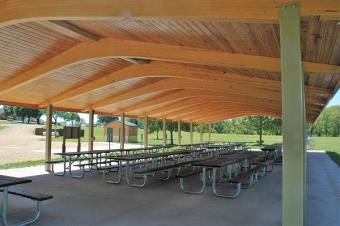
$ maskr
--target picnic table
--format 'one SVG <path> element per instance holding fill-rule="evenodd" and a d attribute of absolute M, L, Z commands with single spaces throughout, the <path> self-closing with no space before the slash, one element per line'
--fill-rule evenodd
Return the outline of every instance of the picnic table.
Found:
<path fill-rule="evenodd" d="M 266 146 L 260 149 L 265 153 L 266 158 L 267 157 L 273 157 L 275 161 L 278 157 L 278 147 L 275 145 L 268 145 L 270 146 Z"/>
<path fill-rule="evenodd" d="M 221 194 L 218 192 L 216 187 L 218 179 L 217 176 L 217 169 L 220 173 L 219 178 L 221 182 L 225 176 L 229 180 L 231 179 L 233 167 L 236 173 L 236 169 L 240 168 L 239 166 L 242 162 L 247 166 L 251 160 L 260 154 L 249 151 L 246 152 L 234 153 L 233 154 L 225 155 L 217 158 L 213 158 L 197 162 L 192 164 L 192 166 L 201 168 L 202 172 L 201 189 L 197 192 L 188 191 L 184 189 L 184 183 L 182 177 L 180 181 L 180 185 L 182 190 L 188 193 L 201 194 L 205 192 L 207 182 L 206 180 L 208 171 L 212 171 L 211 180 L 212 187 L 213 193 L 217 196 L 227 198 L 234 198 L 238 196 L 240 192 L 241 186 L 241 180 L 235 181 L 237 187 L 235 193 L 227 195 Z M 248 167 L 243 167 L 246 169 Z"/>
<path fill-rule="evenodd" d="M 205 149 L 189 150 L 178 150 L 169 152 L 153 153 L 139 154 L 120 156 L 113 156 L 109 158 L 118 161 L 118 178 L 115 180 L 105 180 L 109 183 L 117 184 L 121 182 L 122 172 L 123 165 L 125 168 L 125 177 L 127 184 L 131 186 L 140 187 L 144 186 L 145 182 L 146 182 L 146 178 L 144 176 L 144 183 L 140 185 L 135 184 L 131 182 L 131 177 L 133 174 L 133 167 L 136 165 L 140 166 L 143 165 L 147 167 L 151 165 L 151 167 L 160 167 L 164 166 L 167 162 L 171 161 L 178 162 L 181 157 L 184 157 L 184 161 L 186 161 L 186 157 L 193 154 L 205 151 Z"/>
<path fill-rule="evenodd" d="M 60 176 L 64 176 L 68 169 L 70 175 L 74 178 L 83 178 L 85 171 L 84 166 L 91 166 L 90 170 L 99 166 L 106 165 L 111 163 L 111 161 L 106 160 L 109 155 L 118 155 L 116 156 L 126 155 L 130 153 L 139 154 L 148 151 L 149 153 L 153 153 L 159 151 L 163 152 L 167 150 L 169 146 L 158 146 L 154 147 L 139 148 L 123 149 L 114 149 L 98 150 L 77 152 L 67 152 L 55 153 L 55 155 L 61 156 L 63 160 L 54 160 L 46 163 L 52 164 L 52 172 L 56 175 Z M 82 170 L 79 176 L 72 173 L 72 163 L 79 161 L 78 168 L 79 166 Z M 63 171 L 60 173 L 54 173 L 54 164 L 63 162 Z M 90 161 L 87 163 L 82 163 L 82 161 Z M 103 157 L 102 155 L 106 155 Z M 101 168 L 103 167 L 98 167 Z"/>
<path fill-rule="evenodd" d="M 6 226 L 7 224 L 8 226 L 8 218 L 7 220 L 8 214 L 8 191 L 9 187 L 21 184 L 30 183 L 32 182 L 32 180 L 6 176 L 0 175 L 0 188 L 2 188 L 3 195 L 2 212 L 2 224 Z"/>

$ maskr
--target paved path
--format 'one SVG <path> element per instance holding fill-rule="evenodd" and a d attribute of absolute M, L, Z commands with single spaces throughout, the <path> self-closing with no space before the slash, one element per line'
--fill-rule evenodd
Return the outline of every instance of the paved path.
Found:
<path fill-rule="evenodd" d="M 130 188 L 124 184 L 118 185 L 111 185 L 105 184 L 101 176 L 97 174 L 87 174 L 83 180 L 78 180 L 67 177 L 59 177 L 46 175 L 42 166 L 20 169 L 0 170 L 0 174 L 22 177 L 31 175 L 34 183 L 28 185 L 36 188 L 42 192 L 47 191 L 56 196 L 54 200 L 46 203 L 43 210 L 42 218 L 37 225 L 61 225 L 61 223 L 72 225 L 112 225 L 113 221 L 117 225 L 211 225 L 235 225 L 269 226 L 276 225 L 281 225 L 281 167 L 276 167 L 274 172 L 261 180 L 253 188 L 243 191 L 239 199 L 231 200 L 217 198 L 208 193 L 202 196 L 190 195 L 180 192 L 178 188 L 178 181 L 168 182 L 155 182 L 142 189 Z M 340 221 L 340 168 L 323 152 L 308 152 L 307 159 L 307 226 L 340 226 Z M 31 203 L 23 204 L 25 208 L 19 206 L 20 213 L 31 214 L 29 210 Z M 98 208 L 94 211 L 93 206 L 94 202 Z M 15 204 L 11 210 L 15 211 Z M 67 213 L 60 213 L 65 209 Z"/>
<path fill-rule="evenodd" d="M 340 168 L 330 159 L 328 155 L 323 152 L 309 152 L 307 156 L 307 221 L 307 225 L 312 226 L 340 226 Z"/>

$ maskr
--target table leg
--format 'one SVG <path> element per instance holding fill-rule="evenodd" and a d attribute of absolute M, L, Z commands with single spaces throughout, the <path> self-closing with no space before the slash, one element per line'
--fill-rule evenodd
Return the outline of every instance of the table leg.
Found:
<path fill-rule="evenodd" d="M 71 169 L 72 161 L 70 156 L 69 158 L 69 168 L 68 166 L 69 170 L 69 174 L 72 175 L 72 170 Z"/>
<path fill-rule="evenodd" d="M 8 208 L 8 187 L 4 187 L 3 190 L 3 196 L 2 213 L 2 222 L 3 226 L 7 226 L 8 224 L 7 220 Z"/>

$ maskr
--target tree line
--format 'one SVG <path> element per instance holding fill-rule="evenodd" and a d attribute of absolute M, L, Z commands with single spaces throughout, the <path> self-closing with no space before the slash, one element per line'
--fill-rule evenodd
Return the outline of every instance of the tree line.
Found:
<path fill-rule="evenodd" d="M 282 119 L 265 116 L 249 116 L 245 117 L 242 117 L 226 120 L 212 124 L 212 133 L 237 134 L 250 134 L 248 135 L 258 134 L 260 143 L 262 140 L 262 135 L 281 135 L 282 129 Z M 316 121 L 312 124 L 308 124 L 307 127 L 310 135 L 317 136 L 340 136 L 340 105 L 337 106 L 327 107 L 322 112 Z M 39 125 L 41 117 L 46 112 L 43 110 L 20 107 L 4 106 L 3 109 L 6 116 L 9 117 L 18 118 L 24 122 L 30 123 L 34 119 Z M 78 114 L 71 112 L 53 111 L 53 118 L 54 124 L 58 124 L 58 119 L 63 119 L 63 121 L 68 122 L 73 125 L 80 125 L 85 124 L 84 120 L 80 118 Z M 157 132 L 157 139 L 159 139 L 159 132 L 162 131 L 162 121 L 158 120 L 149 120 L 149 133 Z M 167 130 L 170 131 L 170 139 L 173 144 L 173 132 L 178 130 L 177 121 L 167 121 Z M 98 116 L 97 124 L 103 125 L 119 118 L 115 116 Z M 207 126 L 197 125 L 193 125 L 193 131 L 198 132 L 202 129 L 206 133 L 208 130 Z M 142 129 L 144 124 L 143 119 L 127 119 L 130 121 L 137 124 Z M 191 126 L 187 123 L 181 123 L 181 130 L 189 132 Z"/>
<path fill-rule="evenodd" d="M 20 120 L 24 123 L 28 123 L 28 124 L 32 122 L 32 119 L 35 119 L 36 124 L 40 124 L 42 115 L 46 114 L 46 110 L 27 108 L 23 107 L 9 106 L 3 106 L 3 108 L 5 116 L 13 119 Z M 73 126 L 74 125 L 80 125 L 85 124 L 84 120 L 81 119 L 78 114 L 73 112 L 53 111 L 52 117 L 53 119 L 54 124 L 58 125 L 58 119 L 63 119 L 64 122 L 68 122 L 69 123 Z"/>
<path fill-rule="evenodd" d="M 318 118 L 315 123 L 308 126 L 311 133 L 315 136 L 331 136 L 335 137 L 340 136 L 340 106 L 338 105 L 336 106 L 328 107 L 324 109 Z"/>

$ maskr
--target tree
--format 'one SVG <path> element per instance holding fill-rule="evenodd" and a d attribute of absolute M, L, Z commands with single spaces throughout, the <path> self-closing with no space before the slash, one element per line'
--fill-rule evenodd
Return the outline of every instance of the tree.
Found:
<path fill-rule="evenodd" d="M 152 133 L 156 131 L 157 132 L 157 136 L 156 139 L 159 140 L 159 132 L 161 129 L 161 122 L 158 120 L 149 120 L 148 130 L 150 130 L 147 132 Z"/>
<path fill-rule="evenodd" d="M 36 119 L 37 124 L 40 124 L 40 119 L 43 114 L 43 111 L 39 109 L 31 109 L 30 114 L 30 116 Z"/>
<path fill-rule="evenodd" d="M 9 116 L 13 117 L 17 116 L 15 114 L 16 110 L 14 106 L 3 106 L 3 111 L 4 109 L 5 116 L 9 117 Z"/>
<path fill-rule="evenodd" d="M 171 121 L 167 121 L 167 130 L 170 130 L 170 144 L 173 145 L 174 145 L 174 135 L 173 137 L 174 128 L 176 128 L 176 124 L 178 123 Z"/>
<path fill-rule="evenodd" d="M 261 116 L 249 116 L 251 117 L 247 117 L 249 127 L 252 127 L 256 131 L 259 136 L 259 144 L 262 144 L 263 142 L 262 136 L 263 134 L 263 130 L 266 126 L 267 128 L 268 123 L 270 120 L 270 118 L 269 117 Z"/>
<path fill-rule="evenodd" d="M 65 112 L 61 111 L 53 111 L 52 113 L 52 117 L 54 121 L 55 129 L 55 137 L 57 137 L 57 126 L 58 118 L 64 118 Z"/>
<path fill-rule="evenodd" d="M 23 123 L 25 122 L 25 119 L 27 119 L 27 123 L 30 123 L 32 118 L 35 118 L 37 123 L 40 124 L 40 119 L 43 113 L 43 111 L 39 109 L 26 108 L 22 107 L 6 106 L 3 107 L 6 116 L 19 117 L 20 117 Z"/>
<path fill-rule="evenodd" d="M 320 136 L 340 136 L 340 106 L 338 105 L 339 106 L 334 106 L 325 108 L 321 113 L 316 121 L 312 127 L 313 134 Z"/>
<path fill-rule="evenodd" d="M 74 126 L 75 124 L 80 122 L 80 118 L 78 114 L 73 112 L 67 112 L 63 115 L 65 116 L 63 117 L 66 122 L 71 122 L 71 125 Z"/>
<path fill-rule="evenodd" d="M 97 123 L 103 125 L 107 124 L 113 121 L 118 120 L 118 117 L 114 116 L 98 116 Z"/>

